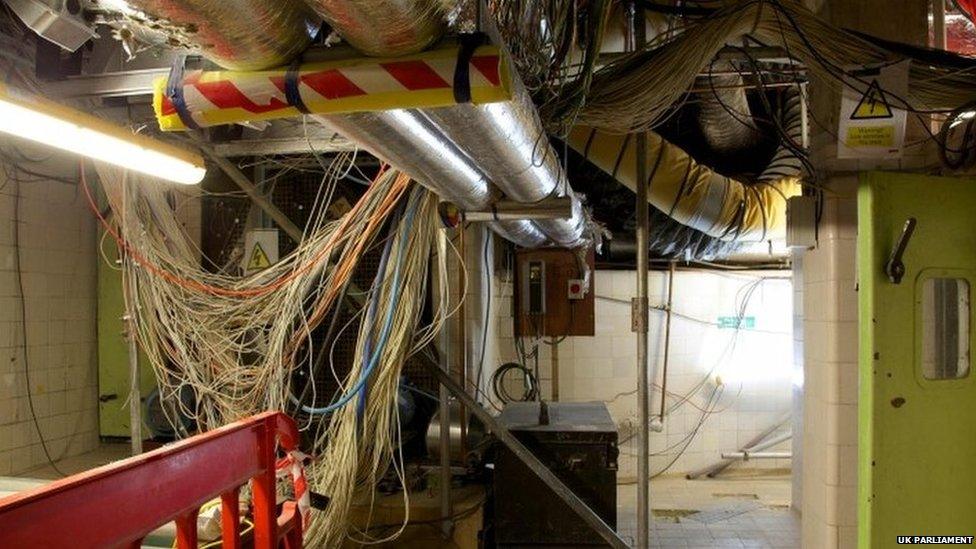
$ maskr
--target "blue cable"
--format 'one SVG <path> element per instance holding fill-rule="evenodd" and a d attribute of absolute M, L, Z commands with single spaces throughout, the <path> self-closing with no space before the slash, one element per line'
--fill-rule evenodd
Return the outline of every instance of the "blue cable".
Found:
<path fill-rule="evenodd" d="M 355 386 L 336 401 L 327 406 L 316 408 L 302 404 L 300 409 L 309 414 L 322 415 L 330 413 L 343 406 L 363 391 L 370 375 L 377 363 L 389 337 L 393 322 L 393 318 L 400 295 L 399 290 L 402 260 L 418 204 L 420 200 L 411 200 L 403 222 L 405 226 L 404 236 L 400 242 L 394 278 L 391 287 L 392 301 L 388 309 L 378 344 L 375 349 Z M 378 271 L 377 278 L 381 277 L 382 271 Z"/>

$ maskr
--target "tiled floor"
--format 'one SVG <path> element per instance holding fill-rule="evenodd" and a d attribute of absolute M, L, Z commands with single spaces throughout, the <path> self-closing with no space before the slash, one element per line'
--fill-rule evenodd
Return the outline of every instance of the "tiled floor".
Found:
<path fill-rule="evenodd" d="M 665 477 L 652 481 L 650 490 L 651 506 L 655 514 L 650 534 L 651 547 L 663 549 L 760 548 L 791 549 L 800 547 L 800 518 L 790 508 L 790 474 L 773 474 L 757 476 L 742 472 L 734 472 L 717 479 L 687 480 L 682 477 Z M 58 462 L 59 468 L 70 474 L 96 467 L 127 456 L 130 448 L 124 444 L 103 444 L 98 450 Z M 618 530 L 624 539 L 632 544 L 636 533 L 636 484 L 618 485 Z M 56 479 L 60 476 L 48 465 L 17 475 L 39 479 Z"/>
<path fill-rule="evenodd" d="M 790 509 L 790 475 L 752 476 L 739 474 L 720 479 L 688 480 L 681 477 L 662 478 L 652 481 L 650 492 L 651 506 L 655 514 L 650 535 L 651 547 L 666 549 L 677 548 L 800 548 L 800 517 Z M 627 542 L 632 542 L 636 532 L 636 485 L 631 484 L 618 487 L 618 530 Z"/>

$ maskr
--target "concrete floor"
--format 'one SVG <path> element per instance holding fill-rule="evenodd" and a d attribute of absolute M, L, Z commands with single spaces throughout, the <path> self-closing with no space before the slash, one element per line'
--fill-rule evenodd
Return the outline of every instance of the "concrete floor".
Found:
<path fill-rule="evenodd" d="M 800 520 L 798 515 L 789 508 L 791 483 L 789 474 L 752 475 L 748 473 L 734 472 L 717 479 L 687 480 L 682 477 L 663 477 L 652 481 L 650 492 L 651 506 L 655 516 L 650 534 L 651 546 L 657 548 L 800 548 Z M 618 487 L 618 531 L 626 541 L 633 542 L 636 532 L 636 485 L 631 484 Z"/>

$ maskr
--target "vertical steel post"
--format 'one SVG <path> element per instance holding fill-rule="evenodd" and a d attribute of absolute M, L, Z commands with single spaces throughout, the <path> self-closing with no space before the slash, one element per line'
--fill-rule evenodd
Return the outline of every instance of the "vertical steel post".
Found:
<path fill-rule="evenodd" d="M 667 383 L 670 350 L 670 342 L 672 314 L 673 300 L 673 292 L 675 269 L 675 261 L 671 261 L 669 265 L 668 288 L 666 312 L 664 351 L 662 374 L 660 412 L 659 416 L 662 426 L 666 413 Z"/>
<path fill-rule="evenodd" d="M 140 379 L 139 369 L 137 337 L 133 311 L 127 311 L 125 318 L 128 344 L 129 384 L 129 395 L 131 454 L 136 455 L 143 453 L 142 436 L 141 429 L 142 425 Z"/>
<path fill-rule="evenodd" d="M 633 322 L 637 337 L 637 380 L 639 415 L 638 441 L 639 445 L 637 475 L 638 479 L 637 496 L 637 548 L 646 549 L 649 545 L 650 513 L 649 490 L 649 433 L 650 427 L 649 404 L 648 333 L 649 220 L 648 209 L 647 144 L 646 133 L 642 129 L 636 133 L 635 146 L 636 178 L 636 198 L 637 294 L 632 305 Z M 638 2 L 630 2 L 630 50 L 635 51 L 643 48 L 646 42 L 646 22 L 643 9 Z"/>

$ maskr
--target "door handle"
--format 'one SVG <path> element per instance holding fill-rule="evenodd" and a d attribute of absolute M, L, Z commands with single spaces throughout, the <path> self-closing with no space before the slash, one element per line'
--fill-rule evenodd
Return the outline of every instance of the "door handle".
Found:
<path fill-rule="evenodd" d="M 903 255 L 913 234 L 917 224 L 917 219 L 913 217 L 909 217 L 904 224 L 901 234 L 884 267 L 885 272 L 892 283 L 896 284 L 900 284 L 906 270 L 903 260 Z"/>

